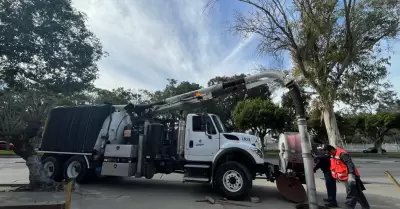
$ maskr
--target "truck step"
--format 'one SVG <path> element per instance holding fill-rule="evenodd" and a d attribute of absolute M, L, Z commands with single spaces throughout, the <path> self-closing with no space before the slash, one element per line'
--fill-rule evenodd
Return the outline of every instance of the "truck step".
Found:
<path fill-rule="evenodd" d="M 209 182 L 209 179 L 208 178 L 198 177 L 184 177 L 183 180 L 183 182 L 200 182 L 204 183 Z"/>
<path fill-rule="evenodd" d="M 187 164 L 183 166 L 186 168 L 209 168 L 210 166 L 209 165 L 199 164 Z"/>

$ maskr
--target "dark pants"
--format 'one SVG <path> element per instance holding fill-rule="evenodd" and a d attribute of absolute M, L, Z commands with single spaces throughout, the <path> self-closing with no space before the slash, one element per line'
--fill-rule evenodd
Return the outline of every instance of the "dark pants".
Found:
<path fill-rule="evenodd" d="M 346 191 L 347 195 L 345 204 L 346 208 L 347 209 L 354 209 L 357 203 L 357 202 L 361 205 L 362 209 L 370 209 L 369 203 L 368 202 L 364 194 L 363 193 L 363 186 L 361 181 L 360 178 L 356 177 L 356 183 L 351 185 L 349 185 L 347 181 L 344 182 L 346 189 Z"/>
<path fill-rule="evenodd" d="M 326 186 L 328 199 L 330 203 L 337 203 L 336 198 L 336 181 L 332 176 L 331 171 L 327 171 L 329 172 L 325 172 L 324 175 Z"/>

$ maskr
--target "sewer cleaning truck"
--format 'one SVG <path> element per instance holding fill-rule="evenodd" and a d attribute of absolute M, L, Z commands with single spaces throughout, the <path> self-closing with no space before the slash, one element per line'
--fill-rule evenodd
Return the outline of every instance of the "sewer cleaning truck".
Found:
<path fill-rule="evenodd" d="M 224 196 L 230 199 L 242 199 L 248 195 L 256 178 L 263 178 L 273 183 L 279 176 L 285 176 L 288 166 L 293 167 L 293 161 L 287 162 L 282 156 L 280 166 L 265 162 L 260 138 L 254 135 L 228 131 L 218 115 L 201 112 L 187 112 L 198 104 L 208 101 L 235 91 L 250 89 L 271 82 L 268 78 L 272 73 L 266 72 L 222 83 L 168 98 L 158 102 L 149 104 L 132 104 L 116 105 L 110 104 L 57 107 L 51 110 L 44 128 L 42 142 L 38 152 L 42 154 L 42 163 L 49 177 L 57 181 L 73 180 L 79 183 L 86 183 L 102 176 L 133 177 L 150 179 L 157 173 L 167 174 L 174 173 L 183 173 L 183 182 L 209 183 Z M 295 170 L 289 169 L 291 174 L 298 179 L 304 179 L 304 169 Z M 174 117 L 162 117 L 168 113 Z M 292 149 L 281 154 L 286 156 Z"/>

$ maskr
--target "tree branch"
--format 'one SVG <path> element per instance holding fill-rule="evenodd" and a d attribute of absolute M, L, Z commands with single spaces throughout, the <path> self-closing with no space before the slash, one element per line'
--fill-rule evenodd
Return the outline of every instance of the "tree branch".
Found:
<path fill-rule="evenodd" d="M 285 29 L 286 28 L 279 24 L 275 17 L 269 11 L 263 7 L 249 0 L 238 0 L 240 1 L 251 5 L 264 12 L 264 14 L 268 16 L 270 21 L 271 20 L 274 24 L 275 26 L 279 28 L 281 32 L 285 34 L 285 35 L 289 40 L 294 47 L 294 48 L 298 48 L 296 43 L 292 35 L 292 34 L 285 30 Z M 276 1 L 278 0 L 272 0 L 276 7 L 278 5 Z M 285 26 L 288 27 L 288 26 L 289 25 Z"/>

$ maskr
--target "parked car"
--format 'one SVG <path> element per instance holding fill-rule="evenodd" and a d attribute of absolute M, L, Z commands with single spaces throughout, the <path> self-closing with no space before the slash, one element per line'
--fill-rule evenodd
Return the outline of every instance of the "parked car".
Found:
<path fill-rule="evenodd" d="M 0 141 L 0 150 L 6 150 L 7 146 L 7 142 L 5 141 Z M 9 145 L 9 149 L 12 150 L 14 150 L 14 146 L 11 142 Z"/>
<path fill-rule="evenodd" d="M 365 150 L 363 150 L 363 153 L 378 153 L 378 151 L 375 147 L 371 147 Z M 384 153 L 388 152 L 384 149 L 382 149 L 382 152 Z"/>

